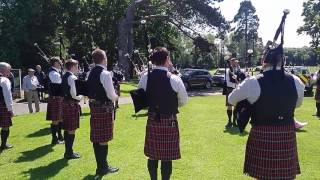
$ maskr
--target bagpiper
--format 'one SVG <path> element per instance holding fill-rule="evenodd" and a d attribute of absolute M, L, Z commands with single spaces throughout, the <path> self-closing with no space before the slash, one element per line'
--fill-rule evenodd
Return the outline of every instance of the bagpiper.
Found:
<path fill-rule="evenodd" d="M 138 88 L 143 88 L 146 92 L 149 104 L 148 117 L 146 129 L 144 153 L 148 158 L 147 165 L 151 180 L 157 180 L 158 162 L 161 161 L 161 174 L 163 180 L 169 180 L 172 173 L 172 161 L 177 160 L 181 158 L 180 149 L 179 127 L 177 117 L 178 112 L 178 107 L 187 104 L 188 96 L 184 84 L 180 77 L 169 72 L 169 69 L 172 65 L 168 50 L 162 47 L 160 47 L 155 49 L 151 57 L 151 61 L 155 66 L 150 74 L 146 73 L 141 77 Z"/>
<path fill-rule="evenodd" d="M 67 71 L 63 76 L 62 79 L 62 85 L 64 97 L 63 106 L 63 127 L 64 131 L 65 149 L 64 158 L 67 159 L 75 159 L 80 158 L 79 154 L 74 152 L 73 149 L 73 145 L 75 137 L 75 133 L 78 128 L 80 127 L 79 123 L 80 117 L 80 107 L 79 103 L 82 98 L 82 96 L 81 95 L 77 95 L 77 90 L 75 80 L 76 82 L 77 78 L 75 75 L 78 71 L 78 61 L 72 59 L 65 61 L 65 67 Z"/>
<path fill-rule="evenodd" d="M 53 145 L 58 144 L 62 144 L 64 141 L 64 139 L 61 132 L 63 119 L 62 115 L 63 95 L 61 83 L 62 83 L 62 72 L 61 68 L 62 64 L 61 60 L 57 57 L 52 57 L 50 60 L 51 67 L 49 71 L 49 96 L 47 108 L 47 113 L 46 118 L 48 121 L 52 121 L 51 126 L 52 139 L 51 144 Z"/>
<path fill-rule="evenodd" d="M 229 96 L 229 103 L 234 105 L 243 100 L 248 100 L 252 106 L 252 111 L 251 122 L 252 126 L 247 143 L 245 158 L 244 169 L 245 174 L 257 179 L 295 179 L 297 174 L 300 174 L 294 119 L 294 115 L 295 109 L 301 105 L 304 97 L 304 85 L 299 78 L 284 71 L 283 50 L 282 43 L 277 48 L 269 50 L 264 57 L 263 67 L 264 71 L 263 74 L 247 79 L 236 88 Z"/>
<path fill-rule="evenodd" d="M 118 100 L 118 96 L 115 91 L 113 84 L 112 77 L 111 73 L 107 71 L 107 57 L 105 51 L 100 49 L 96 49 L 92 54 L 92 58 L 95 64 L 95 66 L 90 73 L 87 81 L 89 89 L 88 90 L 89 104 L 91 112 L 90 125 L 90 139 L 93 144 L 94 152 L 97 164 L 96 175 L 102 176 L 108 173 L 113 173 L 117 172 L 120 168 L 111 167 L 107 160 L 109 150 L 108 146 L 108 142 L 113 139 L 114 115 L 114 102 Z"/>
<path fill-rule="evenodd" d="M 1 142 L 0 151 L 12 148 L 13 146 L 9 144 L 7 144 L 7 140 L 9 136 L 10 130 L 11 125 L 12 127 L 13 108 L 13 104 L 11 88 L 11 83 L 9 79 L 8 78 L 10 75 L 11 65 L 5 62 L 0 62 L 0 120 L 1 136 Z"/>

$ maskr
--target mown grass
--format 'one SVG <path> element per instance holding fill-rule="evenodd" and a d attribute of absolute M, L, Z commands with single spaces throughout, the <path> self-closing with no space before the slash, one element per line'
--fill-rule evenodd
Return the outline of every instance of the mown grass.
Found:
<path fill-rule="evenodd" d="M 130 91 L 131 91 L 137 88 L 138 82 L 137 80 L 133 80 L 135 81 L 125 82 L 120 84 L 120 89 L 121 95 L 122 97 L 126 97 L 130 96 Z"/>
<path fill-rule="evenodd" d="M 245 146 L 248 135 L 239 135 L 237 129 L 224 130 L 226 119 L 224 103 L 225 98 L 222 96 L 202 97 L 191 98 L 189 104 L 180 111 L 179 122 L 181 137 L 181 143 L 182 159 L 174 162 L 172 180 L 180 180 L 251 179 L 242 174 Z M 14 117 L 14 125 L 11 130 L 11 135 L 9 140 L 15 147 L 0 154 L 0 169 L 1 179 L 94 179 L 95 161 L 92 146 L 89 140 L 89 116 L 87 108 L 81 120 L 80 128 L 77 132 L 74 149 L 82 155 L 82 159 L 67 161 L 63 159 L 64 145 L 50 146 L 49 122 L 45 121 L 45 113 Z M 109 160 L 111 164 L 120 168 L 119 173 L 105 176 L 102 179 L 133 180 L 149 179 L 146 167 L 146 158 L 143 153 L 146 117 L 141 113 L 137 117 L 133 116 L 133 105 L 120 106 L 115 124 L 114 140 L 110 144 L 110 151 Z M 299 156 L 301 165 L 302 175 L 297 179 L 318 179 L 320 175 L 319 169 L 320 165 L 320 121 L 314 115 L 314 102 L 312 98 L 306 98 L 303 107 L 299 108 L 296 113 L 297 119 L 310 122 L 305 130 L 297 133 Z"/>

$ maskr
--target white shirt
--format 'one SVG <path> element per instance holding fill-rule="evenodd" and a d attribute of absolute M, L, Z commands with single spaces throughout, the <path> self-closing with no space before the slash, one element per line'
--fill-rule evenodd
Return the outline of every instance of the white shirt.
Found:
<path fill-rule="evenodd" d="M 230 74 L 230 69 L 227 69 L 226 74 L 226 79 L 227 87 L 236 88 L 237 84 L 232 82 L 231 83 L 229 72 Z"/>
<path fill-rule="evenodd" d="M 177 94 L 178 100 L 178 104 L 180 107 L 185 105 L 187 103 L 188 99 L 188 95 L 187 93 L 184 85 L 183 82 L 180 77 L 170 73 L 168 71 L 168 68 L 162 67 L 156 67 L 153 69 L 158 69 L 163 70 L 168 72 L 168 75 L 170 78 L 170 83 L 172 88 Z M 142 75 L 138 85 L 138 88 L 143 88 L 146 92 L 147 85 L 148 73 L 147 73 L 142 74 Z"/>
<path fill-rule="evenodd" d="M 73 72 L 67 71 L 72 74 L 68 77 L 68 84 L 70 87 L 70 94 L 72 98 L 79 101 L 81 100 L 83 96 L 79 95 L 80 96 L 77 96 L 77 92 L 75 84 L 75 80 L 79 79 L 72 73 Z"/>
<path fill-rule="evenodd" d="M 229 96 L 228 98 L 228 102 L 233 105 L 235 105 L 239 102 L 246 99 L 252 104 L 256 102 L 259 98 L 261 93 L 261 90 L 257 77 L 253 76 L 244 80 Z M 296 106 L 297 107 L 301 106 L 303 101 L 304 96 L 304 92 L 305 86 L 297 76 L 293 75 L 294 80 L 298 96 L 298 98 Z"/>
<path fill-rule="evenodd" d="M 118 96 L 115 92 L 114 86 L 113 85 L 112 76 L 110 72 L 108 72 L 105 66 L 98 64 L 95 65 L 98 66 L 105 68 L 104 69 L 101 73 L 100 76 L 100 81 L 102 84 L 105 90 L 107 97 L 114 102 L 115 101 L 117 101 L 119 97 Z"/>
<path fill-rule="evenodd" d="M 11 83 L 9 79 L 5 77 L 0 77 L 0 85 L 2 88 L 4 99 L 6 106 L 8 110 L 9 111 L 13 112 L 13 102 L 11 90 Z"/>
<path fill-rule="evenodd" d="M 51 67 L 55 70 L 57 71 L 50 71 L 49 74 L 49 78 L 52 83 L 54 83 L 61 84 L 62 82 L 61 74 L 57 72 L 60 72 L 60 70 L 54 67 Z"/>
<path fill-rule="evenodd" d="M 31 90 L 36 90 L 39 84 L 38 80 L 36 76 L 32 76 L 32 77 L 28 75 L 26 75 L 23 79 L 23 90 L 27 92 Z"/>

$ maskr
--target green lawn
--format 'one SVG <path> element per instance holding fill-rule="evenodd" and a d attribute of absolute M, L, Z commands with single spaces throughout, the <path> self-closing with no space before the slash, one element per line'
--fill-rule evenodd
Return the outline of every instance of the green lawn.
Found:
<path fill-rule="evenodd" d="M 121 93 L 121 97 L 126 97 L 130 96 L 130 91 L 136 89 L 137 87 L 138 81 L 136 80 L 134 81 L 133 81 L 121 83 L 120 89 Z"/>
<path fill-rule="evenodd" d="M 242 174 L 245 146 L 248 135 L 240 136 L 236 129 L 229 131 L 224 130 L 226 119 L 224 103 L 225 98 L 221 96 L 201 97 L 191 98 L 190 103 L 182 109 L 179 115 L 181 138 L 182 159 L 174 163 L 173 180 L 192 180 L 251 179 Z M 11 130 L 10 143 L 16 146 L 12 149 L 4 152 L 0 155 L 0 169 L 1 179 L 92 179 L 95 171 L 95 163 L 92 146 L 89 140 L 89 116 L 84 116 L 81 120 L 81 127 L 77 133 L 74 149 L 82 155 L 82 159 L 67 161 L 63 160 L 64 145 L 59 145 L 52 147 L 48 145 L 51 139 L 48 128 L 49 122 L 45 121 L 45 112 L 35 115 L 27 115 L 14 118 L 14 125 Z M 142 116 L 136 118 L 132 116 L 133 108 L 131 104 L 120 107 L 117 116 L 114 139 L 110 144 L 110 153 L 109 160 L 112 165 L 120 167 L 119 173 L 105 176 L 104 179 L 131 180 L 149 179 L 146 167 L 146 158 L 143 153 L 146 118 Z M 303 107 L 297 110 L 296 116 L 299 120 L 308 121 L 309 125 L 303 131 L 298 133 L 298 147 L 302 173 L 297 179 L 316 179 L 320 177 L 320 140 L 320 120 L 313 116 L 314 110 L 314 103 L 312 98 L 306 98 Z"/>

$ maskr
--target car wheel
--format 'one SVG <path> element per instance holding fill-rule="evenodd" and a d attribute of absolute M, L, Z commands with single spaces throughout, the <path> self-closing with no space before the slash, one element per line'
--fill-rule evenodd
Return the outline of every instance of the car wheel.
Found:
<path fill-rule="evenodd" d="M 206 90 L 207 89 L 210 89 L 211 87 L 211 82 L 209 81 L 207 81 L 205 85 Z"/>
<path fill-rule="evenodd" d="M 188 82 L 184 82 L 185 89 L 188 90 L 189 90 L 190 87 Z"/>

